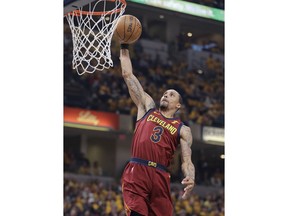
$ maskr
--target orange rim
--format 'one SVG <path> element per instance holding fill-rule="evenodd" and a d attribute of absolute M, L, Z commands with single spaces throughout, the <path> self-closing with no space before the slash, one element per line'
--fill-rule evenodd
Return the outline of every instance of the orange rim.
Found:
<path fill-rule="evenodd" d="M 107 13 L 107 15 L 115 13 L 119 13 L 122 9 L 122 7 L 119 8 L 114 10 L 107 11 L 95 12 L 86 11 L 76 10 L 75 10 L 68 13 L 66 14 L 75 15 L 73 16 L 88 15 L 95 15 L 97 16 L 105 14 L 106 15 Z M 124 6 L 125 8 L 127 4 L 125 0 L 119 0 Z M 110 2 L 114 2 L 117 0 L 105 0 Z"/>

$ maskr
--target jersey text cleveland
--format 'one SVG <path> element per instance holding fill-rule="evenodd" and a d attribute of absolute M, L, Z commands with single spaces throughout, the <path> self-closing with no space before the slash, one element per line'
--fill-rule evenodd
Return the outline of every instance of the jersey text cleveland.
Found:
<path fill-rule="evenodd" d="M 150 114 L 147 119 L 147 121 L 151 121 L 156 123 L 160 125 L 164 128 L 168 129 L 168 130 L 172 135 L 176 133 L 174 132 L 177 132 L 177 128 L 176 128 L 172 125 L 166 122 L 151 114 Z"/>

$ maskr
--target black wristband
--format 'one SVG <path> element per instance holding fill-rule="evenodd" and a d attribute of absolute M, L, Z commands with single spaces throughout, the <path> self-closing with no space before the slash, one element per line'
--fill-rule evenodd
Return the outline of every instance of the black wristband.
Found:
<path fill-rule="evenodd" d="M 120 48 L 123 49 L 128 49 L 129 48 L 129 44 L 126 44 L 122 43 L 121 45 L 120 43 Z"/>

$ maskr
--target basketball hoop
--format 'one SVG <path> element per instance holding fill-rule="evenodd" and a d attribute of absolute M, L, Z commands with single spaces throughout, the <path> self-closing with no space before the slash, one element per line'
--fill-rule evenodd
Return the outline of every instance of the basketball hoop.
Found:
<path fill-rule="evenodd" d="M 75 10 L 65 14 L 67 20 L 71 29 L 73 45 L 73 56 L 72 65 L 79 75 L 86 73 L 94 73 L 96 70 L 101 71 L 105 69 L 108 69 L 113 66 L 113 62 L 111 58 L 111 54 L 110 50 L 112 37 L 117 21 L 125 11 L 126 5 L 126 0 L 97 0 L 89 3 L 87 5 L 79 7 Z"/>

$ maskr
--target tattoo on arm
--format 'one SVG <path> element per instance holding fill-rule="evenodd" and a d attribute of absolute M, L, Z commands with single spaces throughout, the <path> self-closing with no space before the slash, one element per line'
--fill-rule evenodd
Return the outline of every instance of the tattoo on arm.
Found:
<path fill-rule="evenodd" d="M 192 162 L 192 152 L 191 148 L 192 142 L 192 134 L 190 128 L 186 126 L 183 126 L 181 130 L 183 130 L 181 134 L 180 145 L 181 143 L 181 150 L 182 166 L 181 166 L 183 174 L 186 176 L 184 177 L 188 176 L 193 177 L 191 178 L 195 179 L 195 168 Z"/>
<path fill-rule="evenodd" d="M 136 78 L 133 74 L 131 78 L 126 78 L 125 81 L 127 85 L 130 95 L 135 104 L 137 105 L 142 102 L 143 104 L 144 102 L 144 91 L 140 83 L 137 78 Z"/>

